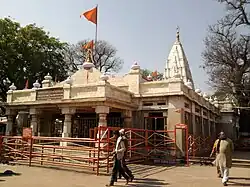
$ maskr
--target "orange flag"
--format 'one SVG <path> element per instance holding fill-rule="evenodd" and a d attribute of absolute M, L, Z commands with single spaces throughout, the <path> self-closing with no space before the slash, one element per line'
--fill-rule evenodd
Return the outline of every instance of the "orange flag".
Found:
<path fill-rule="evenodd" d="M 97 24 L 97 7 L 94 8 L 88 11 L 81 14 L 80 17 L 81 18 L 84 16 L 87 20 L 95 24 Z"/>
<path fill-rule="evenodd" d="M 152 72 L 152 77 L 155 78 L 158 76 L 158 72 L 157 71 L 153 71 L 155 72 Z"/>
<path fill-rule="evenodd" d="M 93 49 L 94 47 L 94 41 L 92 39 L 91 41 L 87 43 L 84 45 L 83 44 L 83 49 Z"/>

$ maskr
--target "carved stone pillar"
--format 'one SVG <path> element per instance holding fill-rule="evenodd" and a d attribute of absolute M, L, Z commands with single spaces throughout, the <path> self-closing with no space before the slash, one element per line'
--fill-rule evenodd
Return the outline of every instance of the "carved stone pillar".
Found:
<path fill-rule="evenodd" d="M 64 138 L 71 137 L 71 133 L 72 121 L 72 117 L 75 113 L 75 109 L 73 108 L 63 108 L 62 110 L 62 114 L 64 114 L 64 122 L 63 127 L 62 138 Z M 68 142 L 61 142 L 60 145 L 63 146 L 67 146 L 68 144 Z"/>
<path fill-rule="evenodd" d="M 96 113 L 99 115 L 99 119 L 98 126 L 101 127 L 107 127 L 107 115 L 109 112 L 109 107 L 105 106 L 97 106 L 95 109 Z M 97 138 L 99 138 L 99 133 L 101 137 L 102 137 L 105 130 L 104 129 L 102 130 L 101 128 L 100 133 L 98 131 Z"/>
<path fill-rule="evenodd" d="M 14 123 L 16 115 L 16 111 L 9 109 L 7 109 L 6 112 L 7 118 L 6 133 L 7 136 L 16 135 L 16 133 L 12 131 L 15 129 L 12 127 L 14 127 Z"/>
<path fill-rule="evenodd" d="M 127 109 L 124 113 L 123 111 L 124 123 L 124 127 L 127 128 L 132 128 L 132 111 L 128 110 Z"/>
<path fill-rule="evenodd" d="M 33 136 L 37 136 L 38 134 L 39 118 L 39 113 L 38 109 L 32 108 L 30 110 L 30 115 L 31 119 L 30 124 L 30 128 L 32 128 L 32 134 Z"/>
<path fill-rule="evenodd" d="M 107 127 L 107 113 L 99 113 L 99 119 L 98 126 L 101 127 Z"/>
<path fill-rule="evenodd" d="M 107 120 L 106 117 L 107 119 L 107 115 L 109 112 L 109 107 L 105 106 L 97 106 L 95 109 L 96 113 L 99 115 L 99 119 L 98 126 L 105 126 L 106 128 L 107 124 Z"/>
<path fill-rule="evenodd" d="M 13 135 L 13 129 L 14 115 L 8 115 L 7 118 L 6 133 L 7 136 Z"/>

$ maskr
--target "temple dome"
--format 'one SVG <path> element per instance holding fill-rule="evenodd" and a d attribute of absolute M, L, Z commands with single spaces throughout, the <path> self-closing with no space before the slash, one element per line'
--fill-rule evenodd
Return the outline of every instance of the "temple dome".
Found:
<path fill-rule="evenodd" d="M 176 73 L 177 75 L 178 73 L 185 83 L 186 82 L 190 81 L 192 83 L 192 87 L 194 90 L 194 85 L 192 76 L 187 58 L 184 51 L 182 44 L 180 40 L 180 36 L 179 29 L 177 29 L 176 40 L 171 49 L 167 60 L 166 62 L 165 69 L 164 78 L 166 79 L 170 78 L 175 77 Z"/>

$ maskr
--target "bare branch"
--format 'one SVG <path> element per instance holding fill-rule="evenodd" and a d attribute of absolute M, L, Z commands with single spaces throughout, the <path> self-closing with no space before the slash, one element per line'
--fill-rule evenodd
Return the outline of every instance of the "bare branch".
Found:
<path fill-rule="evenodd" d="M 116 56 L 117 50 L 111 45 L 108 42 L 100 40 L 95 45 L 97 46 L 94 48 L 93 55 L 93 64 L 94 62 L 96 68 L 100 70 L 102 72 L 117 72 L 122 68 L 123 62 L 124 61 L 117 57 Z M 82 64 L 85 58 L 85 52 L 82 48 L 82 46 L 88 42 L 88 40 L 83 40 L 85 41 L 79 41 L 77 45 L 73 45 L 70 47 L 72 47 L 71 51 L 74 51 L 74 56 L 73 54 L 74 62 L 77 66 L 78 66 Z"/>

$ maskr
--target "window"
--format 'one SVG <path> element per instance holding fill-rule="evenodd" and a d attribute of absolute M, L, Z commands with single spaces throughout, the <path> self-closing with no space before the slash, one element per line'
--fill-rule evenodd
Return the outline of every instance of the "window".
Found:
<path fill-rule="evenodd" d="M 143 103 L 143 106 L 153 106 L 153 103 Z"/>
<path fill-rule="evenodd" d="M 188 103 L 184 103 L 184 107 L 186 108 L 190 108 L 190 105 Z"/>
<path fill-rule="evenodd" d="M 157 105 L 166 105 L 166 103 L 164 102 L 161 102 L 157 103 Z"/>
<path fill-rule="evenodd" d="M 207 116 L 207 112 L 203 111 L 203 115 L 206 116 Z"/>
<path fill-rule="evenodd" d="M 195 111 L 196 113 L 200 113 L 200 109 L 196 108 L 195 107 Z"/>

